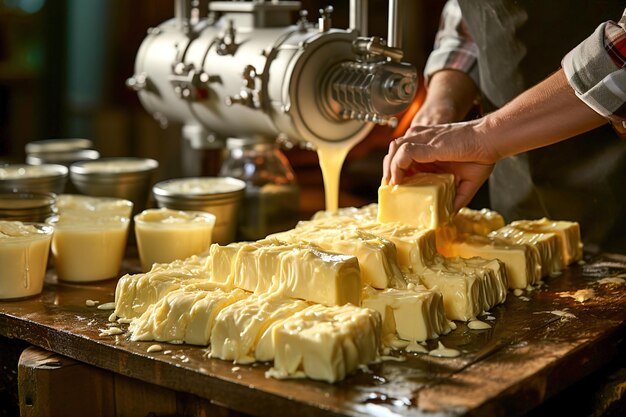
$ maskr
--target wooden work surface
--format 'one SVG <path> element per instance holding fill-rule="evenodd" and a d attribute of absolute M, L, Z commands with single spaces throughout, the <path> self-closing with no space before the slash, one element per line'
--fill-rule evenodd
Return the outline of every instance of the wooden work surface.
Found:
<path fill-rule="evenodd" d="M 523 294 L 529 300 L 509 294 L 507 302 L 491 311 L 496 320 L 491 330 L 470 330 L 462 323 L 450 334 L 439 338 L 445 346 L 462 350 L 462 355 L 456 358 L 436 358 L 421 354 L 394 353 L 404 361 L 390 360 L 372 365 L 339 383 L 330 384 L 308 380 L 285 380 L 267 379 L 264 374 L 270 365 L 236 366 L 230 362 L 208 358 L 203 347 L 161 344 L 170 352 L 146 353 L 150 342 L 130 342 L 125 334 L 117 336 L 99 336 L 101 329 L 107 329 L 109 312 L 86 306 L 85 300 L 114 301 L 115 281 L 86 285 L 47 283 L 41 296 L 20 301 L 0 302 L 0 335 L 20 339 L 54 352 L 133 378 L 197 395 L 229 408 L 253 415 L 343 416 L 380 415 L 424 416 L 436 411 L 438 416 L 477 415 L 506 416 L 522 415 L 555 394 L 599 368 L 619 354 L 619 341 L 626 336 L 626 285 L 600 285 L 597 280 L 607 277 L 626 277 L 626 255 L 587 256 L 585 264 L 571 267 L 558 277 L 548 279 L 544 288 Z M 583 304 L 560 294 L 593 287 L 597 296 Z M 567 318 L 556 315 L 551 311 L 565 311 L 576 316 Z M 137 267 L 130 263 L 124 268 L 131 271 Z M 432 340 L 428 348 L 436 348 L 437 342 Z"/>

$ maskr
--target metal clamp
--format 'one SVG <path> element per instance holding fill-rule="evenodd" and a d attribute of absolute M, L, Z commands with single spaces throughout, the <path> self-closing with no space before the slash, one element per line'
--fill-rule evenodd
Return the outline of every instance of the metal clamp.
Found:
<path fill-rule="evenodd" d="M 400 49 L 388 46 L 382 38 L 378 37 L 358 37 L 353 43 L 353 48 L 354 52 L 360 55 L 368 55 L 376 57 L 384 57 L 396 62 L 400 62 L 403 56 L 403 51 Z"/>
<path fill-rule="evenodd" d="M 234 55 L 237 50 L 239 45 L 236 42 L 236 30 L 232 19 L 228 21 L 228 25 L 225 32 L 222 37 L 218 39 L 217 46 L 217 53 L 222 56 L 227 55 Z"/>
<path fill-rule="evenodd" d="M 173 87 L 174 91 L 178 97 L 185 100 L 194 101 L 204 100 L 208 98 L 208 91 L 207 84 L 215 80 L 213 79 L 215 78 L 202 71 L 196 71 L 193 64 L 184 64 L 183 62 L 174 63 L 172 70 L 173 73 L 169 76 L 169 80 Z"/>

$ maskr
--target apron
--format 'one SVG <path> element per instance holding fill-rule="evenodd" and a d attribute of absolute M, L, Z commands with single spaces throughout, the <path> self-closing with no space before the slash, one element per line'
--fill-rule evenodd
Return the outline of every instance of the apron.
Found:
<path fill-rule="evenodd" d="M 608 124 L 583 135 L 549 146 L 511 157 L 498 162 L 489 180 L 490 206 L 501 213 L 507 221 L 546 217 L 556 220 L 570 220 L 579 222 L 586 250 L 626 253 L 626 142 L 621 141 Z M 624 1 L 524 0 L 459 0 L 464 19 L 479 48 L 479 72 L 484 111 L 493 111 L 559 69 L 562 57 L 592 33 L 599 24 L 607 20 L 619 20 L 626 5 Z"/>

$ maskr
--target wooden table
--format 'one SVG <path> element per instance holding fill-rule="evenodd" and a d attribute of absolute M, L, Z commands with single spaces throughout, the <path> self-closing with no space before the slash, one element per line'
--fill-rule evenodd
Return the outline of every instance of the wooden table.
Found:
<path fill-rule="evenodd" d="M 86 306 L 86 299 L 96 300 L 102 303 L 114 300 L 115 281 L 81 285 L 59 284 L 48 281 L 41 296 L 20 301 L 0 302 L 0 335 L 18 339 L 91 365 L 157 385 L 193 394 L 234 410 L 258 416 L 346 416 L 379 415 L 423 416 L 428 412 L 437 412 L 439 416 L 481 415 L 500 416 L 522 415 L 620 355 L 620 342 L 626 335 L 626 285 L 602 285 L 597 282 L 604 277 L 626 277 L 626 256 L 616 255 L 586 256 L 586 263 L 568 268 L 561 276 L 547 279 L 544 287 L 518 297 L 510 293 L 506 303 L 491 312 L 496 318 L 493 329 L 476 331 L 461 323 L 454 332 L 439 339 L 445 346 L 462 350 L 462 356 L 455 358 L 436 358 L 421 354 L 392 353 L 397 359 L 374 364 L 339 383 L 330 384 L 308 380 L 277 380 L 264 377 L 270 365 L 235 366 L 230 362 L 207 358 L 207 350 L 201 347 L 161 344 L 168 352 L 146 353 L 150 342 L 130 342 L 125 334 L 114 336 L 99 336 L 101 329 L 107 329 L 109 312 Z M 594 288 L 597 297 L 582 303 L 561 295 L 585 288 Z M 575 316 L 570 318 L 552 314 L 556 311 L 565 311 Z M 128 270 L 135 270 L 136 262 L 124 266 Z M 430 341 L 429 348 L 435 348 L 438 341 Z"/>

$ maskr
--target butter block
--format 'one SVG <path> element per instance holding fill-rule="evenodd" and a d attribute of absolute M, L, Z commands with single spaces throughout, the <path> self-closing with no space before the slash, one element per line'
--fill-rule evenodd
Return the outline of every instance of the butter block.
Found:
<path fill-rule="evenodd" d="M 274 366 L 266 375 L 279 378 L 298 377 L 306 377 L 331 383 L 342 379 L 361 365 L 365 365 L 377 360 L 380 348 L 381 319 L 378 313 L 370 309 L 349 305 L 330 307 L 317 304 L 297 313 L 274 328 L 275 359 Z"/>
<path fill-rule="evenodd" d="M 430 290 L 424 287 L 411 284 L 407 289 L 397 289 L 391 288 L 384 290 L 378 290 L 371 287 L 364 287 L 362 306 L 379 312 L 383 323 L 382 328 L 385 333 L 382 338 L 386 345 L 395 337 L 414 343 L 436 338 L 451 331 L 452 325 L 446 317 L 441 292 Z"/>
<path fill-rule="evenodd" d="M 239 250 L 245 243 L 236 242 L 226 245 L 220 245 L 216 243 L 212 244 L 209 249 L 209 256 L 211 275 L 211 280 L 214 282 L 218 282 L 224 284 L 232 283 L 232 273 L 236 257 Z"/>
<path fill-rule="evenodd" d="M 483 311 L 488 311 L 495 306 L 505 302 L 509 287 L 505 264 L 497 259 L 485 259 L 477 257 L 466 259 L 458 258 L 445 258 L 445 265 L 451 270 L 455 270 L 463 274 L 475 276 L 479 278 L 480 288 L 479 298 L 482 302 Z"/>
<path fill-rule="evenodd" d="M 459 273 L 459 271 L 448 267 L 444 264 L 440 264 L 423 271 L 419 276 L 419 282 L 428 288 L 432 289 L 436 288 L 442 293 L 445 312 L 446 316 L 451 320 L 468 321 L 480 314 L 483 310 L 483 301 L 481 298 L 481 283 L 480 278 L 475 275 L 465 274 Z"/>
<path fill-rule="evenodd" d="M 313 216 L 311 220 L 316 221 L 326 219 L 332 217 L 348 217 L 356 220 L 370 222 L 376 222 L 378 215 L 378 203 L 373 203 L 359 207 L 348 207 L 340 208 L 335 211 L 328 211 L 324 210 L 316 212 Z"/>
<path fill-rule="evenodd" d="M 446 316 L 452 320 L 468 321 L 475 318 L 484 311 L 489 311 L 495 306 L 504 302 L 507 294 L 508 284 L 504 265 L 497 260 L 487 260 L 480 258 L 463 259 L 458 258 L 441 258 L 439 262 L 432 265 L 426 270 L 419 274 L 419 281 L 425 286 L 432 289 L 437 288 L 442 293 Z"/>
<path fill-rule="evenodd" d="M 563 267 L 563 263 L 560 249 L 559 240 L 554 233 L 531 232 L 509 226 L 506 226 L 488 234 L 491 237 L 500 238 L 515 244 L 528 244 L 536 251 L 540 260 L 541 268 L 541 276 L 543 277 L 560 272 Z"/>
<path fill-rule="evenodd" d="M 221 287 L 209 281 L 209 266 L 206 257 L 193 256 L 184 260 L 175 261 L 170 264 L 154 264 L 150 271 L 142 274 L 127 274 L 120 278 L 117 284 L 115 294 L 115 309 L 112 316 L 124 319 L 129 319 L 140 316 L 150 306 L 167 294 L 187 285 L 203 286 L 207 289 Z"/>
<path fill-rule="evenodd" d="M 437 256 L 436 239 L 436 231 L 431 229 L 422 229 L 396 222 L 382 223 L 383 224 L 347 216 L 321 217 L 314 221 L 306 222 L 300 222 L 295 229 L 305 231 L 314 227 L 328 229 L 356 229 L 377 236 L 394 244 L 396 249 L 397 263 L 402 270 L 418 273 L 432 263 Z"/>
<path fill-rule="evenodd" d="M 390 241 L 396 246 L 397 260 L 402 270 L 414 273 L 418 273 L 434 262 L 437 255 L 436 241 L 442 227 L 436 230 L 421 228 L 398 222 L 377 223 L 378 204 L 374 203 L 360 208 L 349 207 L 340 209 L 335 213 L 325 211 L 316 213 L 313 220 L 300 222 L 295 229 L 308 229 L 314 225 L 319 228 L 338 229 L 355 228 L 375 235 Z"/>
<path fill-rule="evenodd" d="M 365 231 L 350 227 L 322 227 L 311 221 L 307 227 L 302 226 L 288 231 L 275 234 L 268 237 L 292 243 L 310 243 L 328 251 L 355 256 L 359 262 L 362 283 L 370 285 L 375 288 L 382 289 L 401 286 L 405 285 L 403 276 L 397 263 L 396 248 L 394 244 L 388 240 Z"/>
<path fill-rule="evenodd" d="M 211 291 L 178 289 L 169 293 L 154 304 L 150 305 L 142 315 L 131 322 L 129 329 L 133 341 L 145 341 L 150 340 L 173 343 L 185 343 L 205 346 L 209 344 L 214 320 L 216 315 L 225 307 L 239 300 L 249 296 L 247 292 L 237 289 L 230 291 L 225 291 L 217 289 Z"/>
<path fill-rule="evenodd" d="M 455 195 L 454 175 L 450 174 L 417 173 L 401 185 L 392 185 L 384 184 L 379 187 L 378 194 L 378 215 L 377 219 L 379 223 L 397 222 L 425 229 L 435 229 L 449 222 L 453 213 L 453 206 Z"/>
<path fill-rule="evenodd" d="M 274 359 L 274 342 L 272 336 L 272 328 L 299 311 L 311 305 L 304 301 L 284 298 L 274 293 L 269 294 L 253 295 L 236 302 L 222 309 L 215 319 L 211 335 L 211 356 L 225 360 L 231 360 L 236 363 L 247 364 L 256 361 L 269 361 Z"/>
<path fill-rule="evenodd" d="M 484 208 L 480 210 L 475 210 L 465 207 L 460 209 L 458 213 L 452 218 L 452 222 L 456 228 L 458 233 L 465 234 L 486 236 L 491 232 L 505 226 L 505 221 L 502 215 L 495 211 Z"/>
<path fill-rule="evenodd" d="M 402 269 L 414 273 L 419 273 L 435 262 L 438 257 L 436 242 L 436 231 L 432 229 L 420 229 L 398 223 L 384 223 L 386 224 L 365 225 L 364 229 L 371 233 L 385 238 L 392 242 L 396 247 L 397 257 L 398 263 Z"/>
<path fill-rule="evenodd" d="M 449 258 L 454 257 L 459 257 L 467 259 L 477 257 L 485 259 L 497 259 L 504 263 L 510 289 L 523 289 L 530 285 L 537 283 L 541 278 L 541 262 L 537 251 L 527 244 L 515 244 L 502 239 L 487 236 L 473 235 L 461 235 L 454 241 L 449 243 L 443 247 L 438 248 L 441 254 Z"/>
<path fill-rule="evenodd" d="M 232 286 L 256 293 L 277 292 L 286 297 L 297 298 L 330 306 L 348 303 L 360 305 L 361 280 L 358 260 L 353 256 L 324 251 L 312 245 L 298 243 L 290 244 L 274 240 L 266 240 L 262 242 L 245 243 L 224 247 L 216 244 L 212 245 L 210 252 L 212 258 L 220 257 L 225 269 L 230 265 L 230 273 L 221 272 L 222 277 L 228 276 L 226 284 L 223 279 L 218 278 L 223 285 Z"/>
<path fill-rule="evenodd" d="M 565 266 L 582 259 L 583 251 L 583 244 L 581 243 L 580 228 L 578 222 L 564 221 L 560 221 L 550 220 L 546 218 L 535 220 L 521 220 L 512 222 L 510 226 L 520 230 L 537 233 L 554 233 L 559 240 L 562 261 Z"/>

